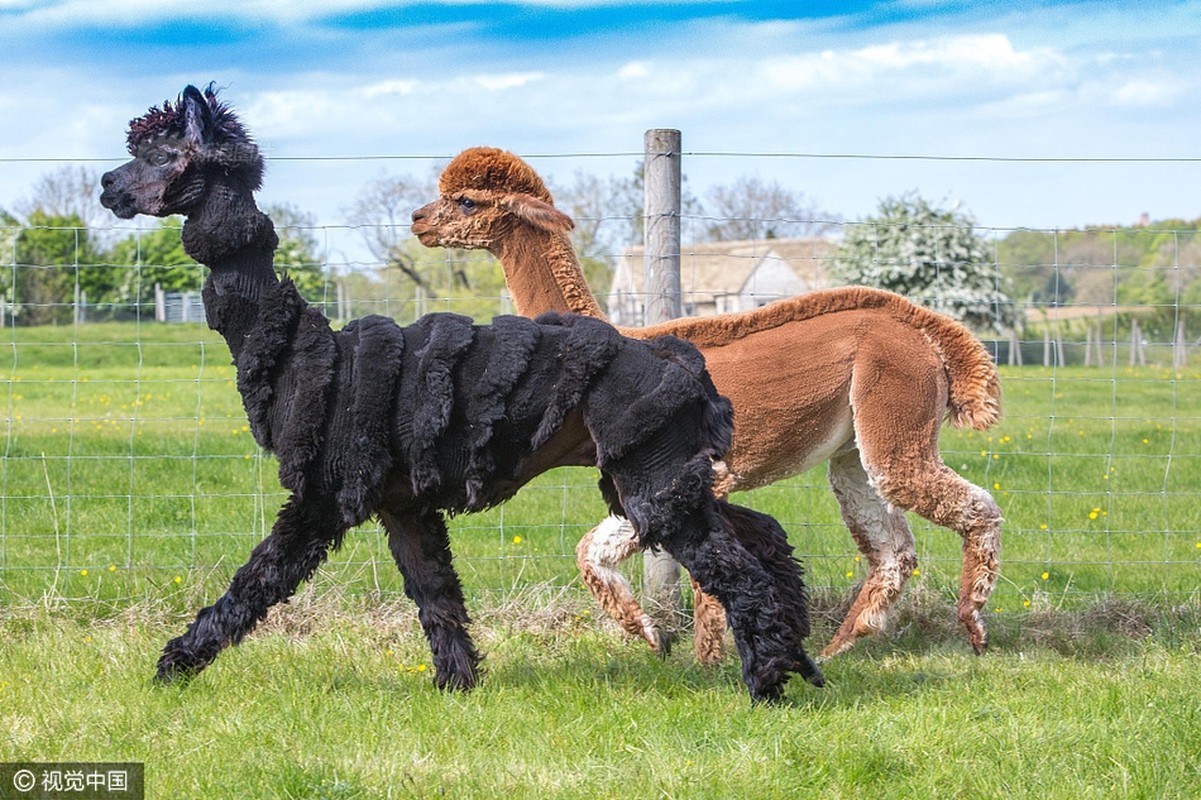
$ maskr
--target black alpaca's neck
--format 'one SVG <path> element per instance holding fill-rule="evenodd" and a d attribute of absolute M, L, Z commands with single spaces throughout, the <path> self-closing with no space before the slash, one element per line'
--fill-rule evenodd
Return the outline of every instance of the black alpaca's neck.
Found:
<path fill-rule="evenodd" d="M 189 256 L 211 269 L 203 292 L 209 327 L 223 335 L 236 359 L 242 342 L 258 323 L 261 305 L 278 294 L 279 282 L 273 267 L 273 258 L 278 242 L 271 219 L 257 208 L 251 189 L 230 183 L 216 182 L 188 215 L 182 233 L 183 247 Z"/>

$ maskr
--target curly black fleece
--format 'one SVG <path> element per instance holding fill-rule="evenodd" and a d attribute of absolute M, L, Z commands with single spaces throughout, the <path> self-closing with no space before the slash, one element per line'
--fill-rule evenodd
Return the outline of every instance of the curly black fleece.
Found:
<path fill-rule="evenodd" d="M 405 476 L 409 495 L 451 513 L 479 511 L 511 497 L 520 461 L 543 446 L 562 428 L 570 413 L 579 410 L 596 447 L 596 465 L 603 470 L 653 469 L 685 452 L 687 478 L 675 476 L 686 499 L 709 490 L 712 462 L 727 450 L 733 430 L 729 402 L 715 392 L 696 348 L 671 336 L 645 343 L 625 339 L 603 321 L 572 315 L 547 314 L 535 321 L 515 316 L 496 317 L 490 325 L 477 325 L 468 317 L 450 313 L 430 314 L 405 328 L 385 316 L 362 317 L 335 333 L 322 313 L 304 303 L 289 281 L 269 286 L 259 302 L 259 322 L 236 348 L 237 381 L 256 442 L 279 457 L 281 483 L 301 500 L 311 491 L 335 495 L 342 521 L 348 528 L 366 521 L 377 507 L 387 478 L 394 472 Z M 240 300 L 205 292 L 210 317 L 224 317 L 223 307 Z M 632 450 L 655 440 L 657 458 L 630 458 Z M 671 535 L 662 526 L 647 544 Z"/>
<path fill-rule="evenodd" d="M 562 432 L 575 448 L 577 463 L 595 463 L 602 473 L 601 488 L 612 510 L 631 519 L 646 546 L 660 546 L 673 554 L 726 605 L 743 660 L 744 677 L 757 700 L 777 698 L 791 670 L 815 675 L 799 641 L 809 631 L 803 586 L 784 533 L 772 519 L 712 498 L 712 462 L 729 447 L 733 421 L 729 402 L 716 393 L 695 347 L 671 337 L 644 342 L 624 338 L 603 321 L 578 316 L 498 317 L 487 327 L 455 314 L 432 314 L 405 328 L 382 316 L 364 317 L 338 332 L 285 281 L 265 284 L 256 300 L 206 287 L 205 300 L 210 322 L 220 331 L 229 318 L 254 313 L 255 322 L 232 326 L 244 334 L 230 341 L 245 406 L 256 441 L 279 457 L 281 483 L 293 493 L 273 531 L 235 578 L 229 592 L 165 649 L 159 677 L 198 672 L 227 644 L 235 642 L 315 569 L 348 529 L 379 513 L 410 596 L 419 603 L 439 685 L 466 688 L 476 683 L 480 658 L 464 626 L 469 621 L 451 561 L 443 513 L 472 512 L 502 502 L 542 468 L 528 466 Z M 569 427 L 575 414 L 587 433 Z"/>

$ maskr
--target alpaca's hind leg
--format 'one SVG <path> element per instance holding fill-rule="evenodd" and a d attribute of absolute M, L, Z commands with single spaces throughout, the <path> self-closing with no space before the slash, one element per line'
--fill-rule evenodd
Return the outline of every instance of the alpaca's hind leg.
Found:
<path fill-rule="evenodd" d="M 891 408 L 894 419 L 890 428 L 905 435 L 879 438 L 858 437 L 864 464 L 875 488 L 887 502 L 916 513 L 936 524 L 955 530 L 963 538 L 963 563 L 957 613 L 974 650 L 980 654 L 987 648 L 987 634 L 981 612 L 996 584 L 999 574 L 1001 510 L 987 492 L 962 478 L 942 462 L 937 449 L 938 418 L 931 420 L 906 418 L 903 409 Z"/>
<path fill-rule="evenodd" d="M 791 671 L 798 671 L 811 683 L 822 685 L 824 681 L 819 670 L 804 650 L 797 620 L 807 620 L 806 601 L 799 564 L 782 550 L 779 562 L 771 572 L 732 533 L 732 527 L 721 505 L 712 513 L 694 512 L 678 520 L 678 528 L 661 543 L 689 572 L 705 592 L 711 594 L 724 606 L 742 662 L 743 679 L 755 700 L 770 702 L 779 699 Z M 785 534 L 770 517 L 759 515 L 754 524 L 763 527 L 762 536 L 778 538 L 787 547 Z"/>
<path fill-rule="evenodd" d="M 255 547 L 247 563 L 237 571 L 228 590 L 216 603 L 202 610 L 184 634 L 168 642 L 158 663 L 157 680 L 166 682 L 195 675 L 211 662 L 226 646 L 237 643 L 264 618 L 271 606 L 290 597 L 302 580 L 309 578 L 326 556 L 331 545 L 344 531 L 344 527 L 328 509 L 334 505 L 309 501 L 302 503 L 292 497 L 281 510 L 270 534 Z"/>
<path fill-rule="evenodd" d="M 467 630 L 470 621 L 464 600 L 461 583 L 453 567 L 447 527 L 440 511 L 430 510 L 410 515 L 401 515 L 380 511 L 380 518 L 388 532 L 390 549 L 404 579 L 404 592 L 418 605 L 420 621 L 430 646 L 435 670 L 435 681 L 440 689 L 471 689 L 478 681 L 480 657 Z"/>
<path fill-rule="evenodd" d="M 715 665 L 721 661 L 723 653 L 723 641 L 728 624 L 724 608 L 718 600 L 704 591 L 696 580 L 690 576 L 693 591 L 694 613 L 694 653 L 698 663 L 708 666 Z"/>
<path fill-rule="evenodd" d="M 860 459 L 859 451 L 854 449 L 833 455 L 829 463 L 829 480 L 840 505 L 843 518 L 860 551 L 867 560 L 868 575 L 834 637 L 821 653 L 823 660 L 851 648 L 858 637 L 878 632 L 885 627 L 890 610 L 900 596 L 906 581 L 917 565 L 914 538 L 902 511 L 889 507 L 871 486 Z"/>
<path fill-rule="evenodd" d="M 955 530 L 963 539 L 963 560 L 957 612 L 975 652 L 982 653 L 987 647 L 987 633 L 981 612 L 996 584 L 999 574 L 1000 529 L 1002 518 L 999 507 L 987 492 L 963 479 L 940 462 L 924 464 L 924 471 L 893 470 L 876 481 L 885 497 L 895 504 L 907 508 L 937 524 Z M 892 488 L 899 483 L 900 489 Z"/>
<path fill-rule="evenodd" d="M 653 651 L 664 654 L 670 651 L 671 637 L 655 626 L 654 621 L 640 606 L 629 583 L 618 568 L 618 564 L 641 550 L 638 538 L 631 524 L 621 517 L 610 516 L 586 534 L 577 545 L 577 563 L 583 582 L 608 616 L 617 621 L 627 633 L 644 639 Z"/>

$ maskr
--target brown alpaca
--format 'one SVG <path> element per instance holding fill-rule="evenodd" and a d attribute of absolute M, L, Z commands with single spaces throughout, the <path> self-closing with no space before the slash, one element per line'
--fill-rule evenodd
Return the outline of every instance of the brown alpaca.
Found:
<path fill-rule="evenodd" d="M 1000 388 L 996 369 L 986 350 L 963 325 L 887 291 L 847 286 L 795 296 L 749 312 L 676 320 L 645 328 L 619 328 L 624 335 L 645 338 L 670 333 L 699 345 L 716 386 L 735 404 L 735 433 L 728 459 L 731 477 L 727 491 L 754 489 L 829 461 L 829 479 L 850 532 L 869 565 L 868 577 L 822 657 L 843 653 L 861 636 L 881 630 L 917 563 L 914 539 L 903 512 L 907 509 L 960 534 L 963 540 L 963 564 L 957 613 L 977 654 L 985 649 L 988 639 L 981 612 L 997 581 L 1001 513 L 991 496 L 944 465 L 938 449 L 939 427 L 946 416 L 954 425 L 986 430 L 1000 417 Z M 518 314 L 533 316 L 552 309 L 604 317 L 586 283 L 567 234 L 573 221 L 556 208 L 541 178 L 516 155 L 492 148 L 472 148 L 458 155 L 440 175 L 440 198 L 413 213 L 413 232 L 424 245 L 486 249 L 500 259 Z M 607 612 L 657 650 L 661 639 L 615 566 L 637 550 L 637 542 L 622 521 L 611 517 L 584 537 L 576 551 L 584 580 Z M 705 597 L 696 602 L 696 652 L 703 662 L 719 658 L 724 624 L 718 604 Z"/>

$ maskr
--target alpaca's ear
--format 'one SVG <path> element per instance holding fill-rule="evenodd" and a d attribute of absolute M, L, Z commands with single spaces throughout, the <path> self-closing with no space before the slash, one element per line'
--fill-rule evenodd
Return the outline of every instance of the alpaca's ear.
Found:
<path fill-rule="evenodd" d="M 184 128 L 186 139 L 198 145 L 206 142 L 211 135 L 212 123 L 212 115 L 210 107 L 206 99 L 195 86 L 189 85 L 183 90 L 184 119 L 185 123 Z"/>
<path fill-rule="evenodd" d="M 531 195 L 514 193 L 507 195 L 502 199 L 500 204 L 521 219 L 538 229 L 547 232 L 565 232 L 570 230 L 574 227 L 574 223 L 570 216 L 556 209 L 553 205 Z"/>

